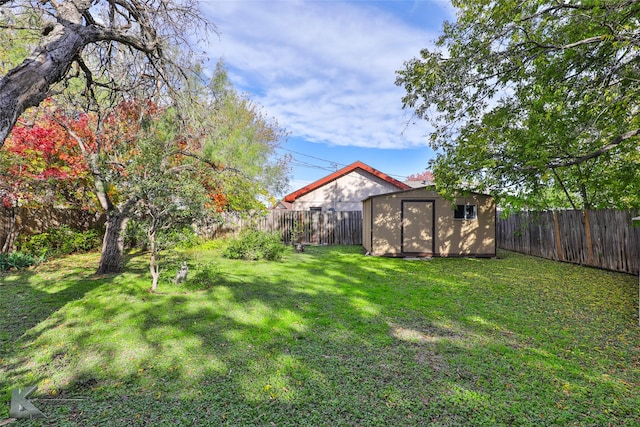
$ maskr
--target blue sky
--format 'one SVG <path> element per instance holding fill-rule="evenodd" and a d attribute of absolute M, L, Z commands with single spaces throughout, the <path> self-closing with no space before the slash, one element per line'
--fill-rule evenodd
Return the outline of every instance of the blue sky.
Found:
<path fill-rule="evenodd" d="M 396 71 L 402 68 L 404 62 L 418 55 L 421 48 L 432 46 L 445 20 L 455 20 L 455 11 L 448 1 L 438 0 L 392 1 L 284 0 L 206 0 L 203 5 L 208 18 L 217 26 L 219 36 L 210 37 L 206 53 L 213 66 L 219 58 L 223 57 L 233 84 L 264 108 L 265 114 L 276 119 L 290 134 L 280 153 L 293 155 L 290 191 L 314 181 L 347 164 L 360 160 L 399 179 L 425 170 L 428 161 L 434 154 L 427 144 L 428 129 L 425 123 L 411 118 L 411 112 L 402 110 L 401 99 L 404 90 L 395 86 Z"/>

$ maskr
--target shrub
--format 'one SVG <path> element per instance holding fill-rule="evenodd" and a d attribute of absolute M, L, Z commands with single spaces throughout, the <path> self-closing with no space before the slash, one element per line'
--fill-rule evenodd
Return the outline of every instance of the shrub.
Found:
<path fill-rule="evenodd" d="M 227 243 L 227 239 L 206 239 L 202 238 L 201 243 L 192 249 L 200 251 L 217 250 L 221 251 L 225 248 Z"/>
<path fill-rule="evenodd" d="M 83 252 L 87 252 L 99 248 L 102 242 L 102 238 L 96 230 L 78 231 L 66 227 L 65 229 L 60 229 L 60 238 L 66 238 L 65 242 L 60 246 L 64 254 Z"/>
<path fill-rule="evenodd" d="M 20 269 L 28 267 L 34 265 L 38 264 L 41 260 L 29 253 L 22 252 L 16 251 L 17 252 L 5 253 L 0 254 L 0 271 L 6 271 L 12 269 Z"/>
<path fill-rule="evenodd" d="M 156 243 L 163 249 L 169 248 L 175 246 L 184 249 L 190 249 L 195 247 L 202 243 L 202 239 L 197 235 L 191 227 L 186 226 L 181 228 L 165 230 L 161 230 L 156 237 Z M 147 251 L 149 243 L 146 228 L 144 221 L 133 219 L 128 222 L 124 236 L 125 247 L 130 248 L 139 248 Z"/>
<path fill-rule="evenodd" d="M 246 230 L 241 233 L 239 237 L 235 238 L 229 240 L 223 254 L 224 257 L 232 259 L 259 260 L 259 259 L 274 260 L 280 260 L 287 248 L 281 241 L 279 233 L 275 232 L 263 232 L 256 230 Z"/>
<path fill-rule="evenodd" d="M 51 250 L 51 246 L 49 233 L 46 232 L 30 236 L 20 236 L 18 240 L 17 246 L 19 251 L 23 251 L 30 254 L 39 255 L 44 255 Z"/>
<path fill-rule="evenodd" d="M 142 222 L 132 219 L 127 224 L 124 234 L 124 243 L 125 247 L 130 249 L 137 248 L 141 249 L 146 250 L 148 245 L 148 240 L 144 226 Z"/>
<path fill-rule="evenodd" d="M 201 237 L 197 235 L 191 227 L 184 227 L 179 230 L 175 230 L 171 231 L 171 235 L 168 237 L 171 241 L 175 242 L 177 247 L 183 249 L 191 249 L 197 246 L 202 243 Z"/>
<path fill-rule="evenodd" d="M 86 252 L 100 247 L 101 241 L 101 237 L 96 230 L 80 231 L 74 230 L 64 224 L 58 228 L 54 228 L 50 229 L 45 232 L 34 235 L 21 237 L 18 243 L 18 249 L 22 252 L 26 252 L 35 256 L 49 256 L 64 255 L 73 253 Z"/>
<path fill-rule="evenodd" d="M 190 290 L 207 290 L 221 282 L 221 272 L 219 268 L 208 265 L 203 266 L 198 266 L 194 273 L 185 284 L 185 287 Z"/>

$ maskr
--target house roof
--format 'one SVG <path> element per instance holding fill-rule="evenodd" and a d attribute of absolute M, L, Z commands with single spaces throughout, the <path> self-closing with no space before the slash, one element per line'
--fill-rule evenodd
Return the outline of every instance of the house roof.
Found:
<path fill-rule="evenodd" d="M 270 208 L 272 210 L 291 210 L 292 208 L 292 203 L 283 201 L 279 201 L 276 205 Z"/>
<path fill-rule="evenodd" d="M 403 182 L 411 188 L 421 188 L 429 186 L 434 185 L 434 181 L 422 180 L 408 180 Z"/>
<path fill-rule="evenodd" d="M 286 202 L 293 202 L 300 197 L 325 185 L 333 181 L 358 169 L 365 171 L 395 186 L 402 190 L 406 190 L 412 188 L 407 185 L 376 169 L 359 161 L 357 161 L 343 168 L 300 189 L 285 196 L 283 200 Z"/>

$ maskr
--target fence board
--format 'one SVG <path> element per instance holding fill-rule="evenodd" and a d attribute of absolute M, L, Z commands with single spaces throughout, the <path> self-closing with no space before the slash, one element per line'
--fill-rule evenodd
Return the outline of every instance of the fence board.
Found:
<path fill-rule="evenodd" d="M 207 238 L 216 238 L 236 234 L 245 228 L 254 228 L 264 231 L 275 231 L 280 233 L 284 242 L 290 244 L 296 236 L 296 231 L 300 231 L 301 242 L 305 244 L 328 245 L 362 245 L 362 211 L 326 212 L 296 211 L 271 211 L 266 214 L 262 213 L 247 213 L 231 212 L 222 214 L 222 218 L 210 218 L 200 226 L 199 232 Z M 65 224 L 77 229 L 83 230 L 101 227 L 104 222 L 104 216 L 83 211 L 48 208 L 36 209 L 22 209 L 18 212 L 16 228 L 24 234 L 33 234 Z M 0 249 L 6 239 L 10 226 L 11 210 L 0 207 Z"/>
<path fill-rule="evenodd" d="M 202 227 L 200 232 L 207 237 L 214 238 L 237 234 L 242 230 L 248 228 L 254 228 L 262 231 L 279 232 L 284 242 L 288 244 L 295 240 L 298 232 L 302 243 L 318 245 L 362 245 L 362 211 L 326 212 L 298 211 L 271 211 L 265 214 L 261 213 L 252 214 L 248 213 L 224 213 L 221 221 L 211 220 Z"/>
<path fill-rule="evenodd" d="M 60 209 L 51 207 L 31 208 L 19 207 L 21 208 L 7 208 L 0 205 L 0 250 L 7 244 L 9 250 L 14 248 L 15 242 L 11 241 L 7 242 L 12 236 L 10 236 L 12 218 L 14 218 L 14 231 L 15 235 L 31 235 L 44 232 L 51 228 L 55 228 L 65 225 L 77 230 L 86 231 L 90 229 L 102 229 L 105 221 L 105 216 L 100 213 L 93 213 L 88 211 L 77 209 Z"/>
<path fill-rule="evenodd" d="M 640 273 L 640 228 L 632 225 L 631 218 L 638 215 L 638 211 L 621 211 L 609 209 L 582 211 L 570 210 L 535 212 L 522 212 L 506 218 L 499 217 L 497 225 L 498 247 L 531 255 L 628 273 L 636 274 Z"/>

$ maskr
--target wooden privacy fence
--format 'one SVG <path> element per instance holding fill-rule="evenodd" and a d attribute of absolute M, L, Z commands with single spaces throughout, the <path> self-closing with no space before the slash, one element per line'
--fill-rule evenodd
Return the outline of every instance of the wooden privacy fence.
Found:
<path fill-rule="evenodd" d="M 90 212 L 85 210 L 75 209 L 62 209 L 50 207 L 30 208 L 7 208 L 0 205 L 0 248 L 7 246 L 7 250 L 11 248 L 15 245 L 14 239 L 16 235 L 23 234 L 30 235 L 44 232 L 49 229 L 59 227 L 65 225 L 77 230 L 86 231 L 90 229 L 101 229 L 105 221 L 105 215 L 101 213 Z"/>
<path fill-rule="evenodd" d="M 632 218 L 638 215 L 638 211 L 598 210 L 563 210 L 560 211 L 524 212 L 512 215 L 508 218 L 498 218 L 497 227 L 497 244 L 500 248 L 556 260 L 563 261 L 628 273 L 638 274 L 640 267 L 640 227 L 632 226 Z"/>
<path fill-rule="evenodd" d="M 255 228 L 262 231 L 279 232 L 284 242 L 288 244 L 295 241 L 299 238 L 302 243 L 320 245 L 362 245 L 362 211 L 327 212 L 297 211 L 271 211 L 266 214 L 224 213 L 221 222 L 212 222 L 203 227 L 202 232 L 205 236 L 212 238 L 235 234 L 246 228 Z"/>
<path fill-rule="evenodd" d="M 223 214 L 221 218 L 212 218 L 200 227 L 200 232 L 205 236 L 211 238 L 234 234 L 245 228 L 251 227 L 264 231 L 278 231 L 286 244 L 299 238 L 304 244 L 331 245 L 362 245 L 362 211 L 328 212 L 290 211 L 271 211 L 266 214 L 262 213 L 242 213 L 232 212 Z M 33 234 L 64 225 L 81 230 L 103 227 L 105 215 L 89 213 L 85 211 L 69 209 L 42 208 L 34 209 L 21 208 L 14 212 L 10 210 L 0 207 L 0 249 L 7 240 L 11 232 L 23 234 Z"/>

